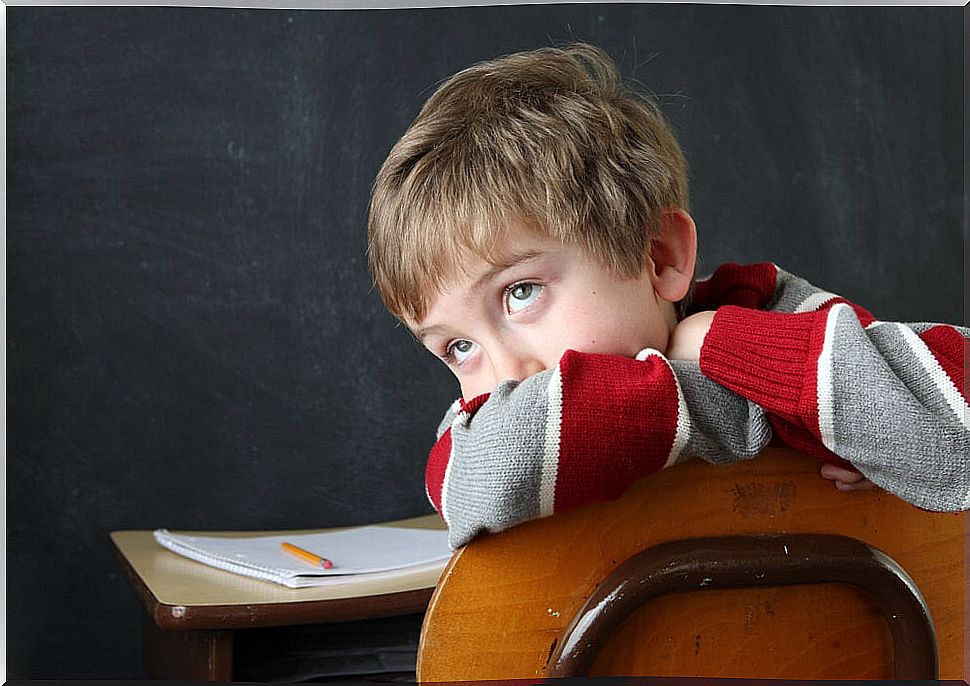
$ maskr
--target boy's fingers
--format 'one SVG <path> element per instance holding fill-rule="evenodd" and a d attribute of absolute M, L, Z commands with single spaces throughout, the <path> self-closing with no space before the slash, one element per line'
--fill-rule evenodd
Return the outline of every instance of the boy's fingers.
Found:
<path fill-rule="evenodd" d="M 821 476 L 827 479 L 834 480 L 846 484 L 853 484 L 866 479 L 861 473 L 854 470 L 847 469 L 830 464 L 823 464 L 820 470 Z"/>
<path fill-rule="evenodd" d="M 848 483 L 840 481 L 836 481 L 835 484 L 836 488 L 841 491 L 848 491 L 869 490 L 874 488 L 875 484 L 867 479 L 863 479 L 852 483 Z"/>
<path fill-rule="evenodd" d="M 851 470 L 829 464 L 823 464 L 820 470 L 820 475 L 827 479 L 833 480 L 837 489 L 841 491 L 847 491 L 868 490 L 872 489 L 876 486 L 863 475 L 855 470 Z"/>

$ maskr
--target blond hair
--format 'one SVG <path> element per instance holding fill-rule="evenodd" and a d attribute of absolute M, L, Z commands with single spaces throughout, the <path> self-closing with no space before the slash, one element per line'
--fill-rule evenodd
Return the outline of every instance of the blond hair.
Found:
<path fill-rule="evenodd" d="M 626 88 L 615 65 L 601 48 L 579 43 L 562 49 L 545 48 L 479 63 L 452 76 L 429 99 L 383 163 L 373 186 L 368 227 L 368 258 L 376 288 L 392 315 L 418 323 L 426 314 L 429 298 L 461 269 L 469 250 L 489 262 L 501 247 L 496 241 L 513 222 L 581 248 L 619 274 L 630 276 L 640 272 L 663 208 L 688 206 L 687 164 L 669 124 L 655 102 Z"/>

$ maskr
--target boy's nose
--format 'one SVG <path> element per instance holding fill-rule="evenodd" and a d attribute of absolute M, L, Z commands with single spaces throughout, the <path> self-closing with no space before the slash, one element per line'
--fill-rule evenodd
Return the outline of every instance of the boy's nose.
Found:
<path fill-rule="evenodd" d="M 495 385 L 507 380 L 521 381 L 546 369 L 546 367 L 537 356 L 519 351 L 513 352 L 502 351 L 493 358 L 492 363 Z"/>

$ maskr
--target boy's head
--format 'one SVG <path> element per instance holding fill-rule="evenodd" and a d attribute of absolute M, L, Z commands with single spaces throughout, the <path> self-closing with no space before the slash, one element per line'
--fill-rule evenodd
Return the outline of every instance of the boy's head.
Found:
<path fill-rule="evenodd" d="M 641 320 L 646 314 L 631 293 L 641 291 L 654 303 L 668 333 L 676 320 L 673 303 L 687 295 L 694 264 L 693 224 L 688 216 L 687 165 L 670 127 L 656 105 L 625 89 L 609 56 L 593 46 L 576 45 L 563 49 L 541 49 L 475 65 L 453 76 L 432 96 L 383 164 L 373 188 L 369 226 L 369 261 L 377 288 L 389 310 L 419 334 L 429 331 L 450 338 L 444 350 L 485 347 L 454 321 L 495 299 L 509 317 L 519 317 L 533 306 L 510 311 L 508 286 L 525 283 L 539 287 L 532 293 L 527 284 L 513 295 L 516 303 L 551 301 L 553 283 L 542 283 L 526 269 L 546 252 L 558 253 L 557 264 L 588 273 L 587 303 L 571 300 L 572 312 L 556 311 L 572 331 L 580 316 L 591 317 L 583 350 L 628 354 L 628 349 L 601 349 L 616 321 L 601 300 L 608 285 L 598 277 L 632 289 L 625 297 L 628 320 Z M 503 285 L 498 298 L 482 289 L 488 281 L 515 274 L 518 282 Z M 639 346 L 663 347 L 655 332 Z M 668 265 L 683 275 L 675 285 L 665 270 Z M 494 333 L 508 342 L 515 338 L 497 328 Z M 475 314 L 475 321 L 492 316 L 484 311 Z M 545 337 L 561 337 L 561 332 L 548 330 Z M 561 350 L 584 343 L 571 340 Z"/>

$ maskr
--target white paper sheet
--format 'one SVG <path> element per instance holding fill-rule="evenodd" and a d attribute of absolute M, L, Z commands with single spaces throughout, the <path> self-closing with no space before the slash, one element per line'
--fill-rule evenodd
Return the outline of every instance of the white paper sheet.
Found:
<path fill-rule="evenodd" d="M 281 584 L 293 588 L 324 585 L 335 582 L 349 575 L 378 574 L 385 576 L 396 570 L 414 570 L 420 567 L 438 565 L 452 556 L 447 544 L 447 531 L 378 526 L 374 525 L 331 532 L 250 537 L 222 537 L 188 534 L 159 529 L 154 532 L 155 540 L 164 547 L 186 557 L 223 570 Z M 283 542 L 288 542 L 331 561 L 332 569 L 322 569 L 287 552 L 280 547 Z"/>

